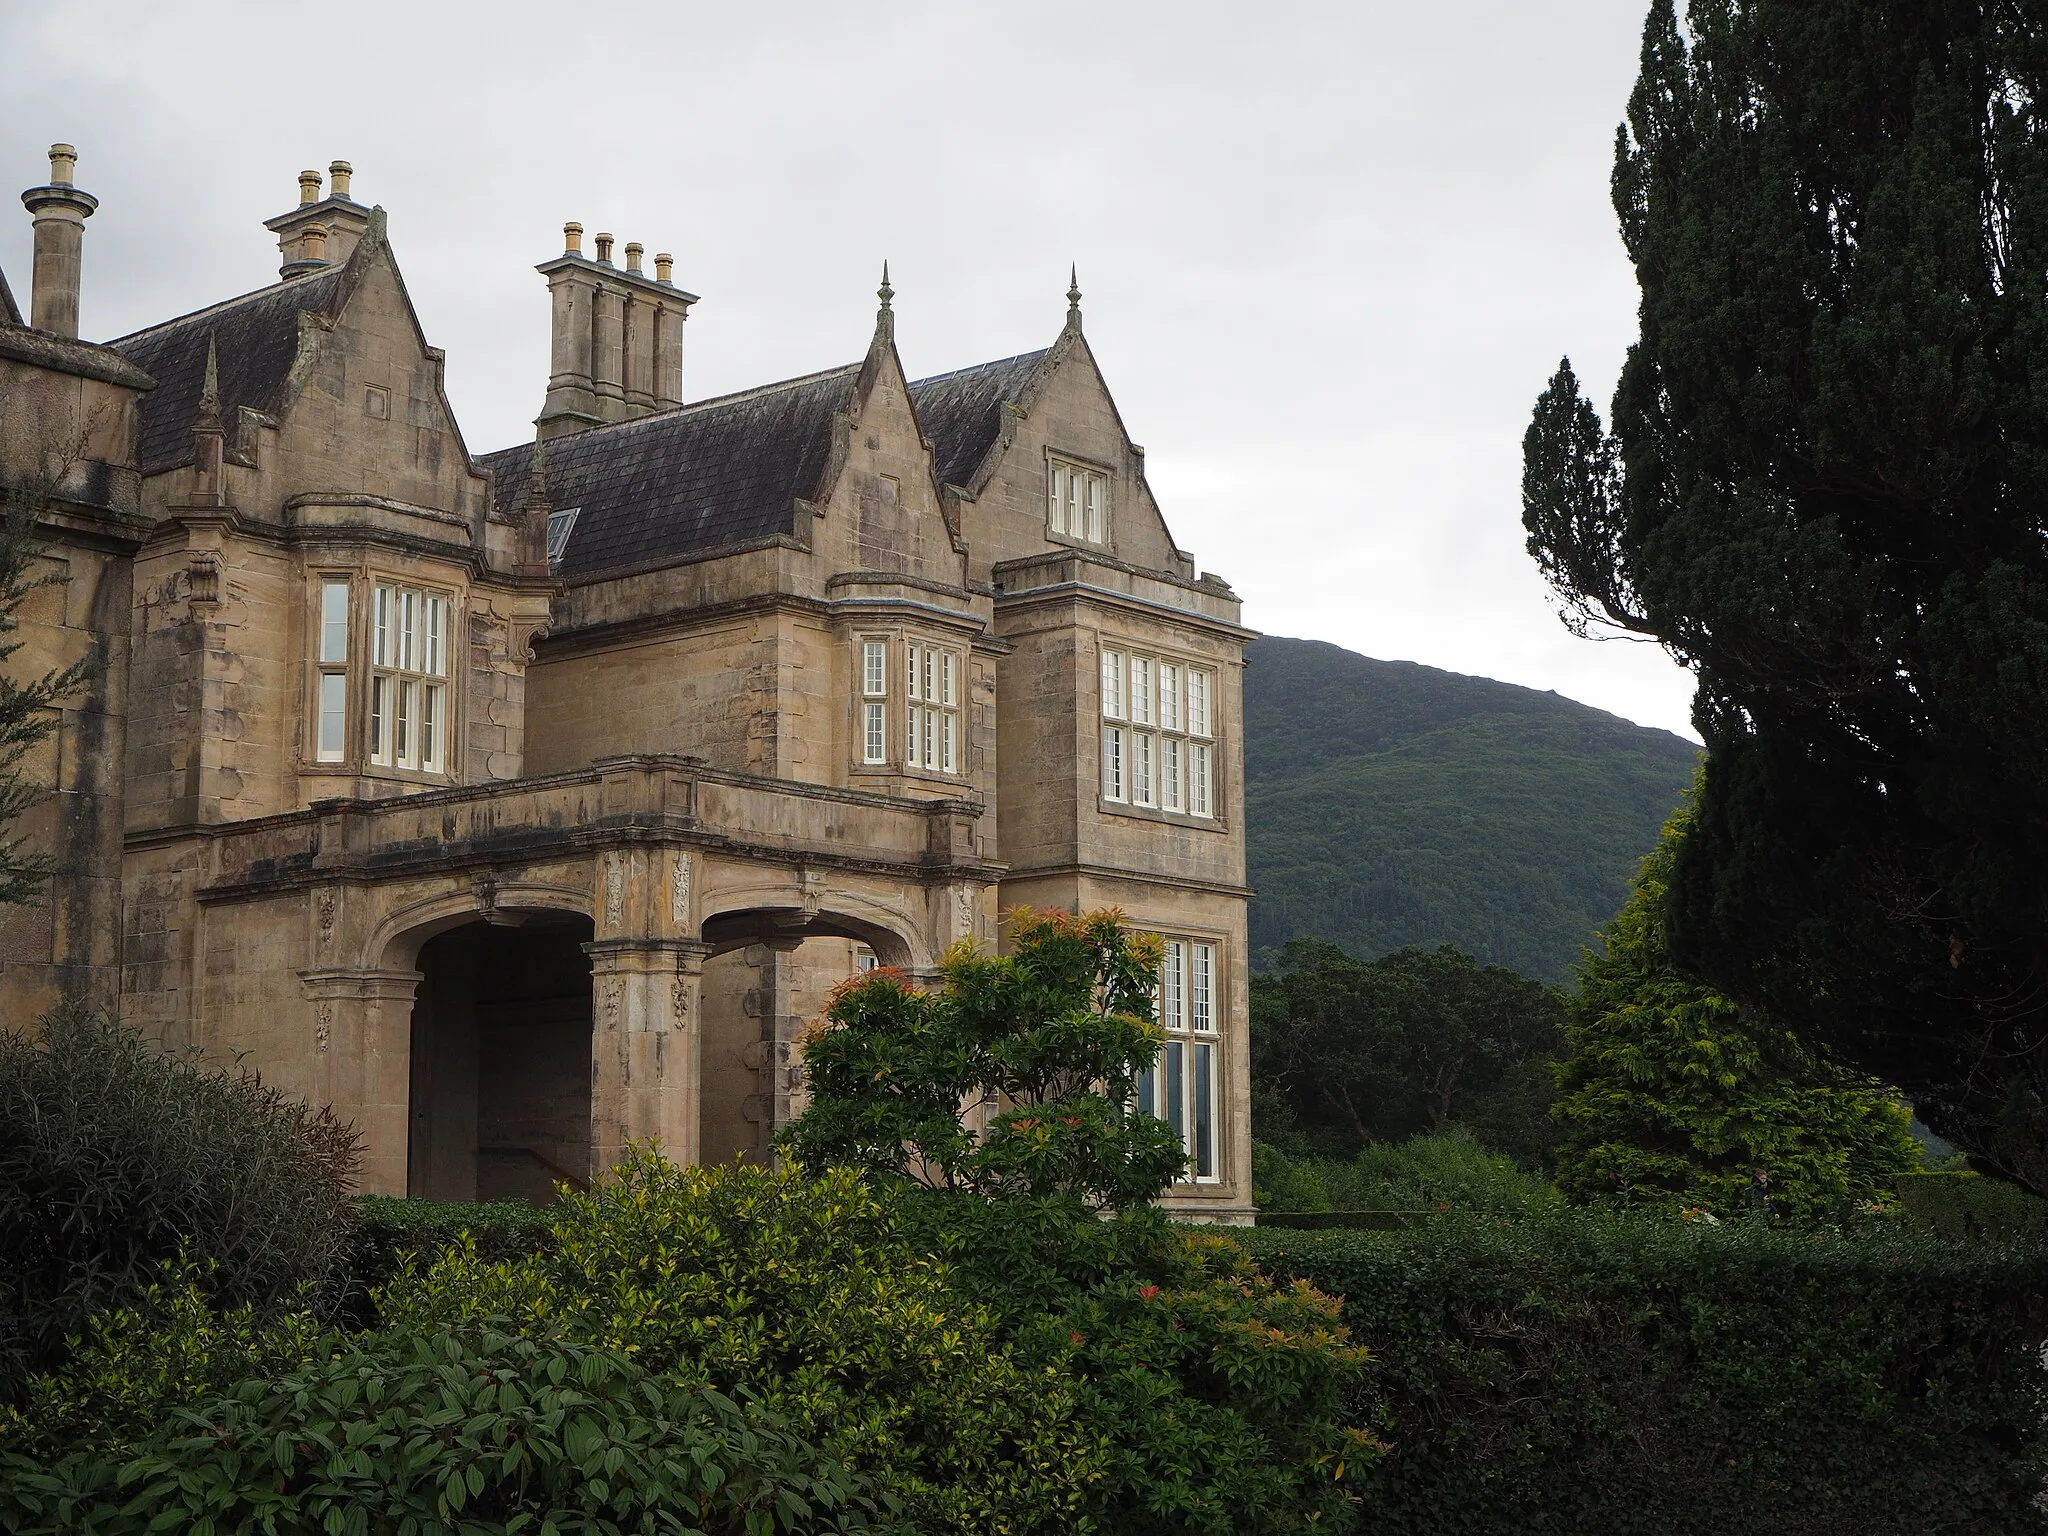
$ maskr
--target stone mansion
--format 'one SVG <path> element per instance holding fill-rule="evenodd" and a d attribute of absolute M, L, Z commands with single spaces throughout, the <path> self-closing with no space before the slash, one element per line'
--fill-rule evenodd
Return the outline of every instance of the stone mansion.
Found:
<path fill-rule="evenodd" d="M 962 937 L 998 946 L 1009 908 L 1119 909 L 1167 941 L 1159 997 L 1168 1042 L 1145 1093 L 1182 1134 L 1193 1171 L 1167 1198 L 1184 1215 L 1244 1221 L 1251 1211 L 1239 600 L 1174 543 L 1084 334 L 1077 291 L 1050 346 L 918 381 L 904 377 L 886 273 L 867 353 L 840 366 L 701 402 L 683 399 L 683 328 L 696 297 L 675 284 L 672 259 L 567 225 L 564 251 L 544 262 L 553 353 L 534 441 L 473 455 L 457 423 L 379 210 L 355 201 L 346 162 L 300 176 L 299 202 L 267 223 L 283 254 L 279 282 L 100 344 L 76 336 L 88 195 L 59 144 L 46 182 L 21 195 L 35 223 L 32 281 L 0 284 L 0 488 L 35 508 L 55 581 L 30 595 L 10 666 L 26 677 L 90 653 L 102 663 L 32 767 L 56 791 L 23 825 L 57 867 L 42 905 L 0 912 L 0 1023 L 20 1030 L 63 997 L 105 1005 L 169 1045 L 243 1062 L 360 1128 L 367 1189 L 448 1199 L 544 1196 L 558 1180 L 582 1185 L 643 1137 L 682 1160 L 759 1156 L 802 1101 L 799 1039 L 840 979 L 877 962 L 922 977 Z"/>

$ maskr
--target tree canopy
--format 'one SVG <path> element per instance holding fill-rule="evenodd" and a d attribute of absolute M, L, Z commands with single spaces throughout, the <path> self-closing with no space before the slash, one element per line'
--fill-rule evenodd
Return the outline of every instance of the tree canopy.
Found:
<path fill-rule="evenodd" d="M 1453 1122 L 1470 1126 L 1484 1146 L 1541 1164 L 1548 1147 L 1549 1064 L 1560 1048 L 1561 1001 L 1552 989 L 1500 966 L 1484 965 L 1455 947 L 1405 948 L 1368 963 L 1320 939 L 1296 939 L 1282 949 L 1276 969 L 1252 980 L 1253 1075 L 1259 1138 L 1290 1151 L 1349 1158 L 1368 1145 L 1442 1130 Z"/>
<path fill-rule="evenodd" d="M 1565 1027 L 1569 1049 L 1559 1073 L 1557 1184 L 1573 1200 L 1625 1206 L 1702 1209 L 1723 1217 L 1766 1207 L 1772 1214 L 1829 1218 L 1890 1195 L 1897 1177 L 1918 1167 L 1920 1156 L 1907 1111 L 1893 1092 L 1807 1048 L 1780 1022 L 1737 1005 L 1676 968 L 1668 952 L 1665 902 L 1670 871 L 1692 818 L 1689 807 L 1676 814 L 1641 869 L 1631 900 L 1603 931 L 1603 950 L 1586 955 Z"/>
<path fill-rule="evenodd" d="M 1730 997 L 1767 1010 L 1909 1095 L 1936 1130 L 2042 1189 L 2048 1184 L 2048 608 L 2048 15 L 2039 3 L 1695 0 L 1681 25 L 1669 0 L 1652 8 L 1613 176 L 1614 203 L 1641 288 L 1640 323 L 1604 426 L 1566 362 L 1539 401 L 1524 446 L 1528 545 L 1579 628 L 1610 626 L 1659 640 L 1697 675 L 1695 720 L 1710 754 L 1693 829 L 1671 863 L 1669 937 L 1675 958 Z"/>

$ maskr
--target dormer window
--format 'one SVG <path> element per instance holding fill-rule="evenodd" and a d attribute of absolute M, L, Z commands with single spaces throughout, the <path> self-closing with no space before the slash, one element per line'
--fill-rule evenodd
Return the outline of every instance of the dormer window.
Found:
<path fill-rule="evenodd" d="M 1103 470 L 1054 456 L 1048 459 L 1048 529 L 1053 536 L 1100 545 L 1107 544 L 1109 513 L 1109 478 Z"/>

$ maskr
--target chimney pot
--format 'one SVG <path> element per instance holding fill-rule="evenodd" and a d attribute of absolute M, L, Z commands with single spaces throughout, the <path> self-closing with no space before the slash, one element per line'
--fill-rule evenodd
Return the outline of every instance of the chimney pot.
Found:
<path fill-rule="evenodd" d="M 658 252 L 654 258 L 656 280 L 663 284 L 672 284 L 673 257 L 670 253 Z"/>
<path fill-rule="evenodd" d="M 306 226 L 302 236 L 302 253 L 305 260 L 325 262 L 325 249 L 329 230 L 323 225 L 314 223 Z"/>
<path fill-rule="evenodd" d="M 349 161 L 337 159 L 331 162 L 329 169 L 330 181 L 330 196 L 346 200 L 350 199 L 350 185 L 352 174 L 352 167 Z"/>
<path fill-rule="evenodd" d="M 583 226 L 578 221 L 569 221 L 563 225 L 564 243 L 564 255 L 582 256 L 582 244 Z"/>
<path fill-rule="evenodd" d="M 69 186 L 73 184 L 77 152 L 74 146 L 66 143 L 55 143 L 49 147 L 50 181 L 52 185 Z"/>
<path fill-rule="evenodd" d="M 625 247 L 627 271 L 634 274 L 643 274 L 642 262 L 645 248 L 640 242 L 629 242 Z"/>
<path fill-rule="evenodd" d="M 49 146 L 50 183 L 24 191 L 21 202 L 34 217 L 34 249 L 29 323 L 33 328 L 68 337 L 77 337 L 78 329 L 83 222 L 97 208 L 97 199 L 72 185 L 77 153 L 72 145 L 60 143 Z"/>
<path fill-rule="evenodd" d="M 301 205 L 308 205 L 321 200 L 321 176 L 317 170 L 308 169 L 301 172 L 298 177 Z"/>
<path fill-rule="evenodd" d="M 595 259 L 599 263 L 610 265 L 613 236 L 610 232 L 600 232 L 595 235 L 596 254 Z"/>

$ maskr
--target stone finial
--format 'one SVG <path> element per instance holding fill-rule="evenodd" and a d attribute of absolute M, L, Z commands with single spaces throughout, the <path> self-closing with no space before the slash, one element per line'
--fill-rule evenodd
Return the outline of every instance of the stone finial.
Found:
<path fill-rule="evenodd" d="M 220 425 L 220 405 L 216 338 L 210 332 L 197 423 L 200 429 L 218 429 Z"/>
<path fill-rule="evenodd" d="M 614 237 L 610 232 L 599 232 L 594 236 L 596 251 L 595 259 L 599 264 L 612 265 L 611 253 Z"/>
<path fill-rule="evenodd" d="M 1068 300 L 1068 324 L 1076 328 L 1080 327 L 1081 319 L 1080 302 L 1082 295 L 1078 287 L 1077 264 L 1071 264 L 1070 269 L 1070 285 L 1066 295 Z"/>
<path fill-rule="evenodd" d="M 524 574 L 545 576 L 548 572 L 548 526 L 552 509 L 548 481 L 545 439 L 536 442 L 530 465 L 528 485 L 520 517 L 519 562 Z"/>
<path fill-rule="evenodd" d="M 330 195 L 339 199 L 350 200 L 350 188 L 352 173 L 352 167 L 349 161 L 337 159 L 331 162 L 329 169 L 330 185 Z"/>
<path fill-rule="evenodd" d="M 219 392 L 216 338 L 210 333 L 199 407 L 193 424 L 194 476 L 188 504 L 196 506 L 223 505 L 222 469 L 224 456 L 224 439 Z"/>
<path fill-rule="evenodd" d="M 563 225 L 564 245 L 564 254 L 581 257 L 582 253 L 583 226 L 578 221 L 569 221 Z"/>
<path fill-rule="evenodd" d="M 643 275 L 644 244 L 636 241 L 627 243 L 625 247 L 626 269 L 629 273 Z"/>
<path fill-rule="evenodd" d="M 876 290 L 882 311 L 889 311 L 892 307 L 894 291 L 890 283 L 889 268 L 888 262 L 885 258 L 882 271 L 881 286 Z"/>
<path fill-rule="evenodd" d="M 879 303 L 876 334 L 878 340 L 887 339 L 893 343 L 893 300 L 894 290 L 890 283 L 888 262 L 884 260 L 881 284 L 877 291 Z"/>
<path fill-rule="evenodd" d="M 308 169 L 299 173 L 300 205 L 309 205 L 321 201 L 321 174 L 316 170 Z"/>
<path fill-rule="evenodd" d="M 672 285 L 672 274 L 674 258 L 671 253 L 657 251 L 654 260 L 656 282 L 666 285 Z"/>
<path fill-rule="evenodd" d="M 50 184 L 56 186 L 69 186 L 73 184 L 77 154 L 75 147 L 66 143 L 54 143 L 49 148 L 48 154 L 50 166 Z"/>

